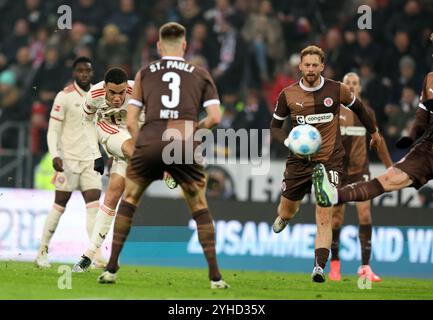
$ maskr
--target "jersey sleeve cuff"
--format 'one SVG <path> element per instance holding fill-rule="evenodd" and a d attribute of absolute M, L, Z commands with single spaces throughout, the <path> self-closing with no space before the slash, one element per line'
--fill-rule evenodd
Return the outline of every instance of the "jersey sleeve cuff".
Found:
<path fill-rule="evenodd" d="M 211 105 L 220 105 L 220 100 L 218 99 L 210 99 L 212 100 L 208 100 L 203 103 L 203 107 L 205 108 Z"/>
<path fill-rule="evenodd" d="M 141 108 L 143 107 L 143 103 L 140 101 L 136 99 L 130 99 L 128 102 L 128 104 L 133 105 L 136 107 Z"/>
<path fill-rule="evenodd" d="M 278 120 L 283 121 L 286 119 L 287 119 L 288 116 L 284 117 L 281 117 L 277 115 L 276 115 L 274 112 L 273 117 Z"/>

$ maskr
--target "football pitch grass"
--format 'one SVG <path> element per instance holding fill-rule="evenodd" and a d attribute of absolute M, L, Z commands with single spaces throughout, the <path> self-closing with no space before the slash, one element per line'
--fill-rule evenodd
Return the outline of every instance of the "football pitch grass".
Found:
<path fill-rule="evenodd" d="M 373 283 L 371 289 L 358 289 L 358 278 L 354 276 L 343 276 L 340 282 L 327 281 L 321 284 L 311 283 L 310 274 L 232 270 L 223 270 L 224 278 L 232 287 L 224 290 L 210 290 L 206 269 L 181 268 L 146 266 L 122 266 L 118 273 L 117 284 L 100 284 L 95 280 L 102 270 L 94 270 L 84 273 L 72 273 L 71 284 L 71 289 L 60 289 L 58 284 L 67 284 L 63 277 L 66 273 L 58 273 L 60 264 L 53 264 L 51 269 L 42 270 L 35 267 L 33 263 L 25 262 L 0 261 L 0 299 L 17 300 L 34 299 L 137 299 L 214 300 L 218 299 L 229 300 L 279 300 L 304 299 L 315 300 L 338 299 L 350 300 L 363 299 L 433 299 L 433 280 L 398 278 L 384 276 L 381 283 Z"/>

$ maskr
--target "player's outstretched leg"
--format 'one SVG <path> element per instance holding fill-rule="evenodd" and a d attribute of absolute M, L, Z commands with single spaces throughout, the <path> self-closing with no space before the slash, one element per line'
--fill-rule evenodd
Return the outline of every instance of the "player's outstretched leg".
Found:
<path fill-rule="evenodd" d="M 338 202 L 338 195 L 336 187 L 330 183 L 326 170 L 323 164 L 320 163 L 315 166 L 313 170 L 313 174 L 312 178 L 315 195 L 316 201 L 319 206 L 324 207 L 330 207 Z"/>

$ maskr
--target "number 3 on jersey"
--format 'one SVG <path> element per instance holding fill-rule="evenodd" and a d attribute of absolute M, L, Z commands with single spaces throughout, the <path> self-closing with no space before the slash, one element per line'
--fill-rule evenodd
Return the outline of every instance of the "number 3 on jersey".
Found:
<path fill-rule="evenodd" d="M 164 107 L 171 109 L 175 108 L 179 105 L 180 99 L 180 89 L 181 79 L 179 75 L 177 73 L 173 72 L 166 72 L 162 77 L 162 81 L 167 82 L 169 83 L 168 88 L 169 88 L 171 92 L 171 96 L 166 95 L 162 95 L 161 97 L 161 101 Z"/>

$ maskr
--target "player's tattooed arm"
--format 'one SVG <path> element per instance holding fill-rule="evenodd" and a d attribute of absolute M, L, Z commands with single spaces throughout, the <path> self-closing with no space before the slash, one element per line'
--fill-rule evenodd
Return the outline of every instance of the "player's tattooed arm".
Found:
<path fill-rule="evenodd" d="M 386 143 L 382 135 L 381 134 L 382 142 L 376 150 L 376 152 L 378 156 L 381 161 L 385 166 L 387 168 L 391 167 L 393 163 Z M 367 108 L 367 110 L 370 116 L 373 120 L 376 127 L 378 127 L 376 115 L 373 109 L 369 108 Z"/>
<path fill-rule="evenodd" d="M 284 144 L 284 142 L 287 137 L 287 133 L 282 129 L 284 122 L 284 120 L 278 120 L 274 118 L 273 118 L 270 125 L 271 137 L 281 143 Z"/>
<path fill-rule="evenodd" d="M 391 167 L 393 163 L 390 155 L 389 152 L 387 145 L 384 140 L 383 140 L 381 144 L 379 146 L 376 151 L 378 156 L 381 161 L 385 166 L 387 168 Z"/>

